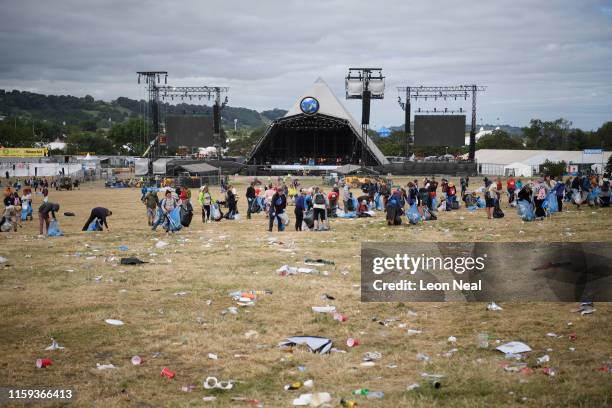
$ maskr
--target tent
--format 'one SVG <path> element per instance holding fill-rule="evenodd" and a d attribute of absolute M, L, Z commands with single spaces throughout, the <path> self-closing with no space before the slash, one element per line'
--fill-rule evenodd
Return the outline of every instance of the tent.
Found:
<path fill-rule="evenodd" d="M 272 122 L 262 137 L 248 156 L 247 162 L 254 165 L 273 164 L 341 165 L 348 164 L 358 164 L 362 156 L 362 149 L 366 150 L 366 164 L 375 166 L 389 163 L 371 138 L 363 139 L 361 126 L 344 107 L 325 82 L 319 78 L 310 89 L 300 96 L 285 116 Z M 311 103 L 305 106 L 311 111 L 303 110 L 307 99 Z"/>
<path fill-rule="evenodd" d="M 167 167 L 167 163 L 173 159 L 167 158 L 162 158 L 153 162 L 153 173 L 156 174 L 165 175 L 166 173 Z"/>
<path fill-rule="evenodd" d="M 148 174 L 148 169 L 149 159 L 145 158 L 138 158 L 135 162 L 135 175 L 138 176 L 144 176 Z"/>
<path fill-rule="evenodd" d="M 191 175 L 198 175 L 215 174 L 220 170 L 213 166 L 206 163 L 194 163 L 192 164 L 184 164 L 177 166 L 177 170 L 182 170 L 189 173 Z"/>
<path fill-rule="evenodd" d="M 533 174 L 533 169 L 531 165 L 519 162 L 515 162 L 504 166 L 504 176 L 508 176 L 512 175 L 518 177 L 531 177 Z"/>

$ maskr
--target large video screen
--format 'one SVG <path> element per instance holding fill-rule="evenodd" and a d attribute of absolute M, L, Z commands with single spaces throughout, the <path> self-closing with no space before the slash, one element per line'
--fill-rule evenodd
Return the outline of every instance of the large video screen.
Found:
<path fill-rule="evenodd" d="M 190 147 L 206 147 L 213 146 L 214 142 L 212 117 L 206 116 L 201 116 L 173 115 L 166 118 L 167 136 L 167 143 L 169 147 L 177 147 L 181 146 Z"/>
<path fill-rule="evenodd" d="M 457 147 L 465 145 L 465 115 L 415 115 L 414 122 L 414 144 L 417 146 L 441 146 Z"/>

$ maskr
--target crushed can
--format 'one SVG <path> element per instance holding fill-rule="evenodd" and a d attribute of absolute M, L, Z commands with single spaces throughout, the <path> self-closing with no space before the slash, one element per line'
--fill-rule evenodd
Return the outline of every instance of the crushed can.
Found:
<path fill-rule="evenodd" d="M 161 376 L 169 379 L 173 379 L 175 376 L 175 372 L 171 371 L 169 368 L 165 367 L 164 367 L 161 372 Z"/>

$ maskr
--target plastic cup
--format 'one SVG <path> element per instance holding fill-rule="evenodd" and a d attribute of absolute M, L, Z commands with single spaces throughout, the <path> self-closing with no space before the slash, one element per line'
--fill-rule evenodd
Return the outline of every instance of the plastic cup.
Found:
<path fill-rule="evenodd" d="M 360 343 L 358 339 L 350 337 L 350 338 L 347 339 L 346 343 L 348 347 L 355 347 L 359 345 Z"/>
<path fill-rule="evenodd" d="M 344 315 L 340 313 L 335 313 L 334 312 L 333 319 L 337 321 L 344 322 L 347 320 L 347 317 Z"/>
<path fill-rule="evenodd" d="M 42 358 L 44 359 L 37 359 L 36 362 L 36 367 L 39 368 L 45 368 L 53 364 L 51 360 L 47 358 Z"/>
<path fill-rule="evenodd" d="M 479 333 L 477 336 L 477 346 L 480 348 L 488 348 L 489 346 L 489 337 L 487 333 Z"/>
<path fill-rule="evenodd" d="M 142 360 L 140 356 L 136 355 L 131 358 L 131 363 L 134 365 L 140 365 L 142 364 Z"/>

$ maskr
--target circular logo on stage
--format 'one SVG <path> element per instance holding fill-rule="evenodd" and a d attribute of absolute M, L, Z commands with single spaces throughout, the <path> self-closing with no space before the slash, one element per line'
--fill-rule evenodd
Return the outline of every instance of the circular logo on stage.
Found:
<path fill-rule="evenodd" d="M 306 97 L 301 100 L 300 104 L 300 108 L 303 113 L 308 114 L 314 114 L 318 112 L 319 108 L 319 103 L 317 99 L 313 97 Z"/>

